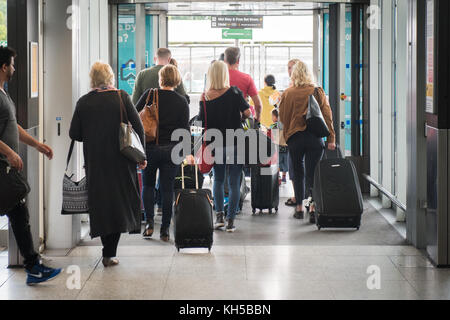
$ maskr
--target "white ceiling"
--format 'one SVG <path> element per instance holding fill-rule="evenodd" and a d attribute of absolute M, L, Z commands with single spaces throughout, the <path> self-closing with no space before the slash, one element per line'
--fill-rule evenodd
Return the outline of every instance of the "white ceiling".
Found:
<path fill-rule="evenodd" d="M 163 10 L 168 11 L 168 15 L 214 15 L 237 14 L 268 15 L 296 15 L 311 14 L 311 10 L 321 8 L 328 8 L 328 3 L 298 2 L 274 2 L 270 1 L 258 2 L 251 2 L 235 1 L 233 2 L 182 2 L 156 3 L 146 4 L 146 8 L 149 10 Z"/>

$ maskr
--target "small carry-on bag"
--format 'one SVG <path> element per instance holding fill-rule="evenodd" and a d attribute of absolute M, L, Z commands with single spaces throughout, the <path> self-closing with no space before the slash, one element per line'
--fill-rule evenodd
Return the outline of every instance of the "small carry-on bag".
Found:
<path fill-rule="evenodd" d="M 279 200 L 279 192 L 278 169 L 278 165 L 272 165 L 267 167 L 257 166 L 251 166 L 251 205 L 253 214 L 255 214 L 257 209 L 260 209 L 261 213 L 264 210 L 269 210 L 269 214 L 272 214 L 272 210 L 275 209 L 275 212 L 278 212 Z"/>
<path fill-rule="evenodd" d="M 213 233 L 214 227 L 213 223 L 212 194 L 210 190 L 198 188 L 198 179 L 196 179 L 196 189 L 185 189 L 184 178 L 184 166 L 182 166 L 182 189 L 177 191 L 174 207 L 175 217 L 175 245 L 178 251 L 183 248 L 208 248 L 210 252 L 213 242 Z M 195 164 L 196 174 L 198 169 Z"/>
<path fill-rule="evenodd" d="M 338 158 L 333 159 L 326 159 L 321 161 L 316 168 L 314 180 L 313 197 L 316 207 L 315 216 L 316 224 L 319 230 L 323 228 L 355 228 L 359 230 L 361 222 L 361 216 L 363 212 L 363 200 L 357 173 L 354 164 L 349 160 Z"/>
<path fill-rule="evenodd" d="M 14 168 L 12 168 L 6 160 L 0 159 L 0 215 L 5 215 L 21 202 L 27 196 L 30 191 L 30 188 L 28 183 L 21 173 Z"/>

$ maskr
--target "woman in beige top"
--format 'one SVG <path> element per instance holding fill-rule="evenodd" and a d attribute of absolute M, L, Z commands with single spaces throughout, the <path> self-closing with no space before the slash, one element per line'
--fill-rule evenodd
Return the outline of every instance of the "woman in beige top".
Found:
<path fill-rule="evenodd" d="M 322 157 L 324 146 L 324 141 L 306 130 L 306 116 L 308 108 L 308 102 L 309 96 L 314 95 L 320 106 L 321 110 L 330 132 L 330 136 L 327 138 L 329 150 L 334 150 L 336 146 L 335 143 L 335 133 L 333 125 L 332 112 L 324 92 L 322 88 L 316 88 L 311 75 L 306 64 L 300 61 L 293 68 L 291 78 L 292 86 L 283 93 L 279 107 L 280 119 L 284 127 L 283 133 L 288 145 L 290 155 L 294 170 L 294 189 L 297 202 L 296 212 L 293 216 L 298 219 L 303 219 L 303 209 L 302 200 L 307 198 L 311 195 L 311 191 L 313 187 L 315 168 Z M 314 212 L 314 208 L 310 207 L 311 212 Z M 313 214 L 310 219 L 313 223 Z M 305 186 L 305 176 L 306 178 L 306 189 Z"/>

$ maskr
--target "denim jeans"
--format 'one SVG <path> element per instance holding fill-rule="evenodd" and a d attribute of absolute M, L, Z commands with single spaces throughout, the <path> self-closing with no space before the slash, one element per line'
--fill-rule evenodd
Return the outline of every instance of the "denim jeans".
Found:
<path fill-rule="evenodd" d="M 29 270 L 35 265 L 39 263 L 39 255 L 34 249 L 31 231 L 29 221 L 29 213 L 28 209 L 26 205 L 21 203 L 17 205 L 14 209 L 7 213 L 19 250 L 21 254 L 24 258 L 24 264 L 25 268 Z"/>
<path fill-rule="evenodd" d="M 224 192 L 225 174 L 227 170 L 227 172 L 229 191 L 229 201 L 228 208 L 227 219 L 234 219 L 239 209 L 240 191 L 241 179 L 241 175 L 243 168 L 243 164 L 227 164 L 226 157 L 226 153 L 225 149 L 223 153 L 224 157 L 223 164 L 215 164 L 213 169 L 214 177 L 213 191 L 214 201 L 216 212 L 224 212 Z M 235 154 L 235 159 L 236 161 L 236 151 Z"/>
<path fill-rule="evenodd" d="M 155 192 L 156 176 L 157 171 L 159 168 L 160 180 L 160 184 L 159 188 L 162 200 L 162 210 L 163 214 L 162 219 L 162 228 L 169 228 L 172 216 L 174 191 L 174 181 L 176 173 L 176 166 L 171 159 L 171 152 L 173 148 L 173 145 L 163 146 L 147 145 L 146 150 L 148 164 L 146 169 L 143 172 L 143 199 L 147 222 L 153 221 L 154 219 Z"/>

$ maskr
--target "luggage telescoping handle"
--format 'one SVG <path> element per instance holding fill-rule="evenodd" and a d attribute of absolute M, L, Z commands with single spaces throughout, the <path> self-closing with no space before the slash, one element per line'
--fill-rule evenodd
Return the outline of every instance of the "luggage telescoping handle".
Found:
<path fill-rule="evenodd" d="M 181 167 L 182 175 L 182 188 L 184 191 L 185 187 L 184 172 L 184 167 L 187 165 L 183 162 Z M 198 166 L 195 162 L 195 173 L 196 189 L 199 189 L 198 178 Z"/>

